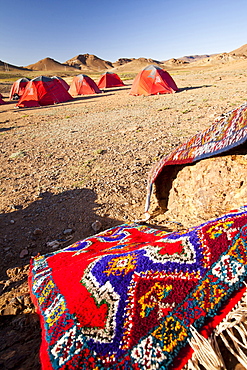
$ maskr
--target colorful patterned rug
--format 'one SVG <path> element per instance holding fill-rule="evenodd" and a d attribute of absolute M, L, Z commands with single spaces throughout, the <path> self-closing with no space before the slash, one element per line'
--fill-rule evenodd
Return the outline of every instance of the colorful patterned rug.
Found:
<path fill-rule="evenodd" d="M 115 370 L 180 369 L 187 363 L 193 352 L 189 344 L 194 329 L 206 338 L 241 299 L 246 289 L 244 283 L 247 277 L 247 206 L 226 215 L 183 232 L 168 233 L 139 224 L 124 224 L 83 240 L 79 241 L 68 247 L 50 254 L 33 258 L 31 262 L 30 287 L 32 298 L 41 319 L 42 331 L 41 360 L 43 369 L 110 369 Z"/>
<path fill-rule="evenodd" d="M 239 107 L 229 112 L 219 119 L 218 119 L 207 129 L 197 134 L 187 141 L 176 148 L 169 154 L 161 158 L 161 159 L 152 169 L 149 175 L 147 190 L 147 197 L 145 209 L 145 212 L 148 212 L 153 184 L 166 166 L 172 165 L 187 164 L 191 163 L 220 154 L 240 145 L 244 143 L 247 139 L 247 102 Z"/>

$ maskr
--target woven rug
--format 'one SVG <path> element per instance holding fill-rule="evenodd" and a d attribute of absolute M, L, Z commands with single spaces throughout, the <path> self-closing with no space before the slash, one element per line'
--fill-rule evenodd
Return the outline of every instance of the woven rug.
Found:
<path fill-rule="evenodd" d="M 181 369 L 189 360 L 193 351 L 188 344 L 193 336 L 193 330 L 205 337 L 209 336 L 223 319 L 240 301 L 246 289 L 244 283 L 247 276 L 247 206 L 183 232 L 168 233 L 140 224 L 124 224 L 78 242 L 66 248 L 47 255 L 34 257 L 31 261 L 30 277 L 29 281 L 32 299 L 40 316 L 42 329 L 41 361 L 43 369 L 155 369 Z"/>
<path fill-rule="evenodd" d="M 161 160 L 152 168 L 148 178 L 146 206 L 145 207 L 145 212 L 148 212 L 153 184 L 161 172 L 165 170 L 165 167 L 171 165 L 188 164 L 223 153 L 244 143 L 247 139 L 247 102 L 239 107 L 230 111 L 222 117 L 218 119 L 207 129 L 195 135 L 186 142 L 177 147 L 169 154 L 161 158 Z"/>

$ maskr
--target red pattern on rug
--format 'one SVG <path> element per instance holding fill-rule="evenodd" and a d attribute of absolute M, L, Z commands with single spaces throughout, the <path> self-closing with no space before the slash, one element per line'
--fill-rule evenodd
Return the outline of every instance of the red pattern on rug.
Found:
<path fill-rule="evenodd" d="M 30 288 L 33 301 L 41 318 L 42 333 L 41 360 L 43 369 L 110 369 L 114 370 L 127 369 L 145 370 L 149 368 L 176 369 L 181 369 L 191 356 L 192 352 L 187 342 L 191 337 L 190 325 L 207 337 L 240 300 L 245 290 L 244 282 L 247 275 L 247 206 L 219 218 L 190 229 L 182 233 L 167 233 L 144 225 L 126 224 L 105 231 L 97 235 L 80 241 L 62 250 L 43 256 L 37 256 L 31 261 Z"/>

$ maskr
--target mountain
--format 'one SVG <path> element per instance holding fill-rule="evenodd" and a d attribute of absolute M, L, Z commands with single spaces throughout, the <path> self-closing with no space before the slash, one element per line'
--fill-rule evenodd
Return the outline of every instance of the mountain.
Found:
<path fill-rule="evenodd" d="M 231 52 L 230 53 L 230 54 L 237 55 L 242 55 L 247 56 L 247 44 L 242 45 L 244 46 L 239 47 L 239 48 L 234 50 Z"/>
<path fill-rule="evenodd" d="M 92 71 L 100 71 L 113 68 L 113 64 L 111 62 L 101 59 L 94 55 L 88 54 L 80 54 L 70 59 L 65 62 L 66 64 L 74 67 L 81 70 Z"/>
<path fill-rule="evenodd" d="M 172 58 L 168 60 L 159 61 L 149 58 L 120 58 L 115 62 L 106 61 L 92 54 L 79 54 L 63 63 L 58 62 L 53 59 L 48 57 L 26 67 L 18 67 L 2 61 L 0 61 L 0 71 L 5 71 L 5 72 L 17 70 L 50 71 L 64 72 L 67 71 L 82 73 L 84 71 L 89 73 L 92 72 L 105 72 L 106 70 L 110 70 L 122 72 L 136 72 L 150 64 L 154 64 L 159 65 L 163 68 L 173 69 L 176 68 L 186 67 L 193 63 L 193 67 L 223 65 L 229 63 L 232 65 L 232 63 L 236 64 L 236 62 L 245 63 L 247 56 L 247 44 L 246 44 L 228 53 L 193 55 L 189 55 L 178 58 Z"/>
<path fill-rule="evenodd" d="M 51 58 L 48 57 L 41 60 L 34 64 L 32 64 L 26 67 L 27 68 L 31 70 L 38 71 L 75 71 L 76 69 L 68 65 L 60 63 Z"/>
<path fill-rule="evenodd" d="M 163 64 L 161 62 L 153 59 L 147 58 L 149 59 L 145 58 L 142 57 L 137 59 L 134 58 L 129 61 L 125 63 L 124 64 L 125 59 L 126 61 L 130 59 L 126 58 L 121 58 L 122 64 L 116 63 L 118 62 L 112 64 L 114 64 L 114 68 L 113 71 L 120 72 L 135 72 L 151 64 L 159 65 Z"/>
<path fill-rule="evenodd" d="M 4 62 L 0 60 L 0 71 L 4 71 L 7 72 L 11 71 L 15 71 L 19 70 L 17 71 L 27 70 L 27 68 L 22 67 L 18 67 L 14 65 L 12 65 L 8 63 Z"/>
<path fill-rule="evenodd" d="M 178 59 L 178 60 L 182 60 L 186 62 L 190 62 L 189 63 L 197 61 L 202 59 L 209 58 L 212 56 L 216 55 L 218 54 L 214 54 L 208 55 L 209 54 L 205 54 L 203 55 L 196 55 L 186 56 L 179 58 Z"/>
<path fill-rule="evenodd" d="M 244 61 L 247 59 L 247 55 L 242 55 L 244 54 L 238 55 L 231 53 L 220 53 L 222 54 L 217 54 L 208 58 L 201 59 L 197 61 L 193 62 L 193 65 L 202 66 L 202 65 L 207 66 L 217 66 L 229 64 L 230 65 L 233 63 Z"/>
<path fill-rule="evenodd" d="M 113 64 L 114 67 L 119 67 L 121 65 L 125 65 L 125 64 L 130 62 L 136 59 L 134 58 L 120 58 L 115 62 Z"/>
<path fill-rule="evenodd" d="M 189 64 L 189 62 L 185 60 L 181 59 L 177 59 L 173 58 L 162 62 L 162 64 L 168 65 L 179 66 Z"/>

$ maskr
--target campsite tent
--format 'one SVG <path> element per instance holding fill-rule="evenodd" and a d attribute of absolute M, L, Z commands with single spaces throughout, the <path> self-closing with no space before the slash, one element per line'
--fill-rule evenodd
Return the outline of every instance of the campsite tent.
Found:
<path fill-rule="evenodd" d="M 54 76 L 51 78 L 56 79 L 63 85 L 63 87 L 68 91 L 69 90 L 69 86 L 67 82 L 63 79 L 62 78 L 57 76 Z"/>
<path fill-rule="evenodd" d="M 30 80 L 29 78 L 21 78 L 19 79 L 13 83 L 12 88 L 11 86 L 10 94 L 9 98 L 13 100 L 15 99 L 15 96 L 17 96 L 17 100 L 21 97 L 24 91 L 27 84 Z M 15 95 L 16 94 L 18 95 Z"/>
<path fill-rule="evenodd" d="M 2 99 L 1 93 L 0 96 L 0 105 L 3 104 L 7 103 Z"/>
<path fill-rule="evenodd" d="M 40 76 L 28 82 L 24 92 L 20 100 L 16 106 L 19 107 L 36 107 L 54 104 L 64 102 L 73 99 L 72 97 L 68 92 L 56 78 L 51 78 L 43 76 Z"/>
<path fill-rule="evenodd" d="M 74 77 L 69 89 L 69 93 L 73 96 L 80 95 L 94 94 L 99 93 L 101 92 L 97 85 L 96 84 L 90 77 L 86 75 L 81 74 L 79 75 Z"/>
<path fill-rule="evenodd" d="M 113 87 L 124 86 L 124 83 L 116 73 L 108 72 L 104 72 L 106 73 L 102 74 L 97 84 L 99 88 L 106 88 Z"/>
<path fill-rule="evenodd" d="M 155 65 L 150 65 L 145 67 L 142 71 L 138 73 L 134 80 L 130 91 L 130 95 L 152 95 L 168 93 L 175 93 L 178 89 L 175 82 L 168 72 L 159 67 Z"/>

